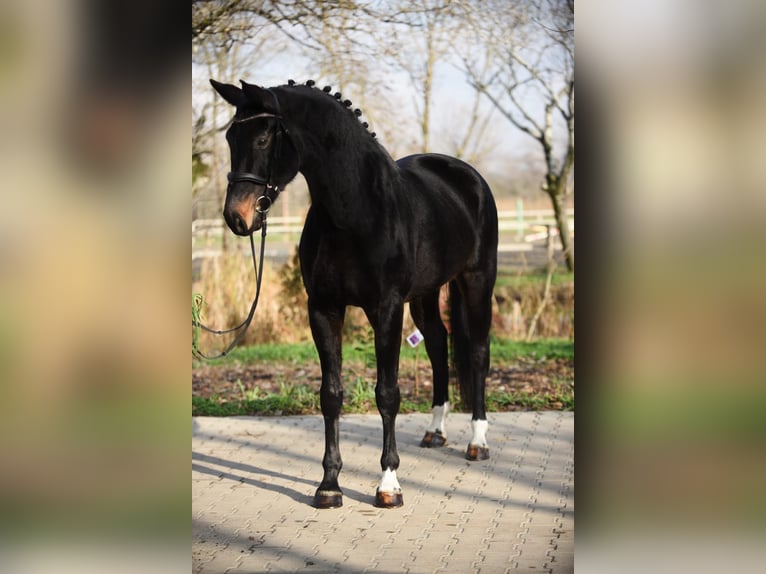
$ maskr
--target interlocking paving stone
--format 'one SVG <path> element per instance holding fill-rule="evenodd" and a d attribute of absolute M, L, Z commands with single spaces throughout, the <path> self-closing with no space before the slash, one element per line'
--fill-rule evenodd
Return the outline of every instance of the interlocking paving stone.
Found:
<path fill-rule="evenodd" d="M 423 449 L 418 446 L 431 414 L 398 415 L 397 440 L 401 462 L 398 477 L 405 495 L 402 509 L 380 509 L 373 507 L 382 443 L 382 425 L 378 415 L 346 415 L 341 418 L 340 445 L 344 466 L 340 476 L 344 507 L 319 511 L 310 505 L 322 473 L 323 427 L 322 416 L 193 418 L 192 465 L 193 570 L 196 574 L 276 572 L 411 572 L 544 572 L 561 574 L 573 571 L 574 531 L 574 413 L 550 412 L 489 413 L 490 460 L 470 463 L 463 458 L 470 435 L 470 414 L 450 413 L 447 446 L 437 449 Z"/>

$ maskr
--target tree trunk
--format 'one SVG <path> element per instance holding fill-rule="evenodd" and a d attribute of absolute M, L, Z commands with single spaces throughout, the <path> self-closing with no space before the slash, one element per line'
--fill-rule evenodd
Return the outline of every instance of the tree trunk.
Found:
<path fill-rule="evenodd" d="M 426 46 L 427 50 L 423 84 L 423 115 L 421 121 L 421 127 L 423 139 L 422 153 L 430 153 L 430 105 L 432 96 L 433 74 L 436 56 L 434 52 L 433 41 L 433 30 L 429 22 L 429 26 L 426 39 Z"/>
<path fill-rule="evenodd" d="M 548 188 L 546 191 L 551 199 L 556 222 L 559 232 L 566 265 L 569 271 L 574 271 L 574 247 L 571 240 L 568 220 L 563 203 L 564 194 L 558 190 L 564 187 L 561 185 L 552 185 L 549 181 Z"/>

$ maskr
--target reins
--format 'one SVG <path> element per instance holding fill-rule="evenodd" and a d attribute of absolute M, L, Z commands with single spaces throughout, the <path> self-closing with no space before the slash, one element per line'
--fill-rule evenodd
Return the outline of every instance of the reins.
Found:
<path fill-rule="evenodd" d="M 224 350 L 216 355 L 208 355 L 204 353 L 197 347 L 193 347 L 193 354 L 196 358 L 208 360 L 220 358 L 225 356 L 241 341 L 252 321 L 260 297 L 265 248 L 265 242 L 267 231 L 266 215 L 268 208 L 264 211 L 261 211 L 262 219 L 259 262 L 256 265 L 256 256 L 254 244 L 253 233 L 249 235 L 250 240 L 254 271 L 256 278 L 256 293 L 254 299 L 247 317 L 242 323 L 235 327 L 223 330 L 219 330 L 213 329 L 197 321 L 192 320 L 192 326 L 201 328 L 207 332 L 217 335 L 222 335 L 240 330 L 241 331 Z"/>
<path fill-rule="evenodd" d="M 248 172 L 229 172 L 226 177 L 230 183 L 247 182 L 265 186 L 264 193 L 255 202 L 255 211 L 261 216 L 261 232 L 259 261 L 256 265 L 256 257 L 253 234 L 249 234 L 256 284 L 256 294 L 247 317 L 242 323 L 235 327 L 223 330 L 212 329 L 198 321 L 192 320 L 192 326 L 197 327 L 216 335 L 223 335 L 241 330 L 233 340 L 223 351 L 216 355 L 208 356 L 193 345 L 193 355 L 198 358 L 209 360 L 224 357 L 241 341 L 252 321 L 260 297 L 267 229 L 267 215 L 273 203 L 280 191 L 278 185 L 271 183 L 275 160 L 279 159 L 282 144 L 283 134 L 289 134 L 283 120 L 278 100 L 275 93 L 268 90 L 274 98 L 276 113 L 262 113 L 240 119 L 233 119 L 232 122 L 240 123 L 263 117 L 272 117 L 277 120 L 274 127 L 275 141 L 272 147 L 268 175 L 264 178 Z M 273 197 L 268 196 L 269 192 L 275 193 Z"/>

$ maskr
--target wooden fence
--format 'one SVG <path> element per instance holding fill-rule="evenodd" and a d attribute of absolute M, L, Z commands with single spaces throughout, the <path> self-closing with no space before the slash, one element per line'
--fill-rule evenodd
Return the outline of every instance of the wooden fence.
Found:
<path fill-rule="evenodd" d="M 552 209 L 521 210 L 498 211 L 498 224 L 500 235 L 498 253 L 509 253 L 531 251 L 542 241 L 556 241 L 556 248 L 560 250 L 560 244 L 557 240 L 558 232 Z M 266 255 L 270 258 L 284 260 L 290 255 L 291 247 L 297 243 L 301 233 L 305 216 L 270 216 L 268 231 L 270 249 L 267 245 Z M 192 259 L 215 256 L 221 252 L 222 238 L 225 232 L 229 233 L 222 218 L 215 219 L 197 219 L 192 222 Z M 574 234 L 574 209 L 570 208 L 565 210 L 569 221 L 571 234 Z M 244 241 L 241 247 L 249 252 L 249 247 Z"/>

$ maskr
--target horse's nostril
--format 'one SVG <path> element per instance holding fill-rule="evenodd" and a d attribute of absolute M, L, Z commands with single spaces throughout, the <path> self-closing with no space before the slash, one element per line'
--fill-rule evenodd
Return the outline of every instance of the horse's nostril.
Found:
<path fill-rule="evenodd" d="M 239 213 L 235 213 L 233 218 L 234 222 L 235 231 L 239 233 L 243 234 L 247 233 L 247 226 L 243 217 Z"/>

